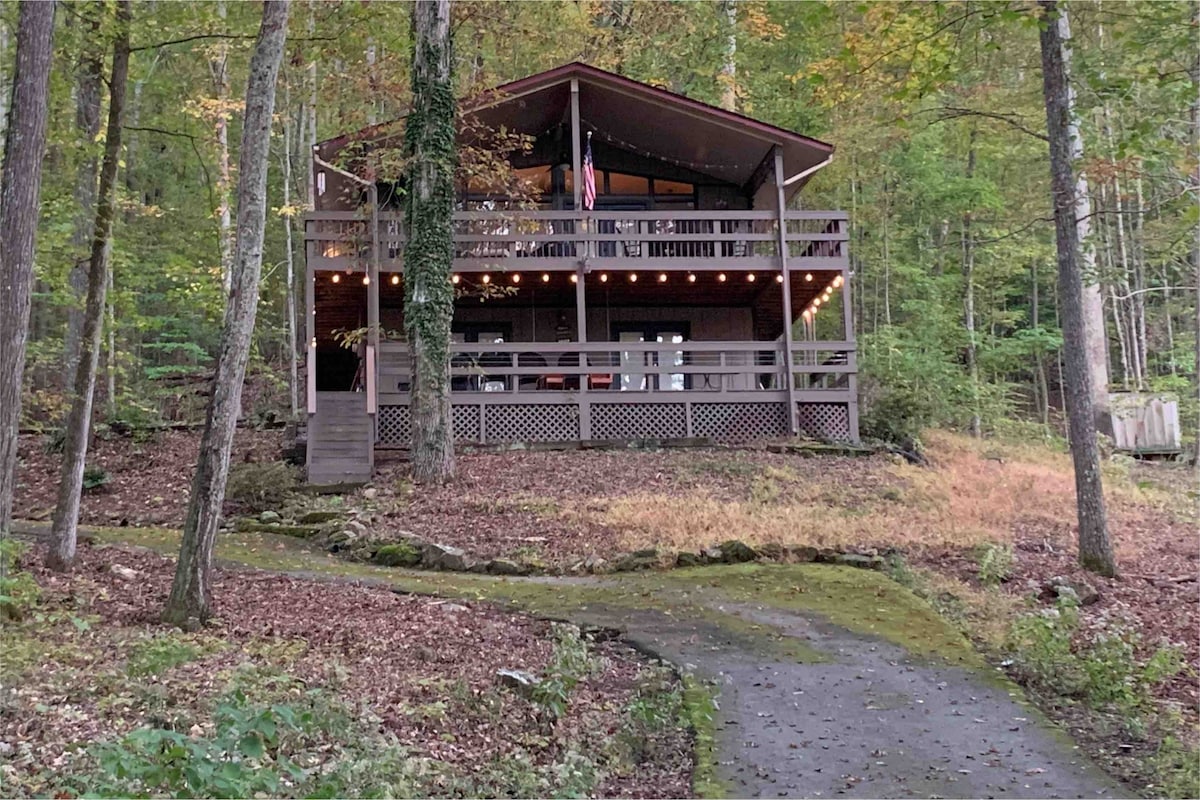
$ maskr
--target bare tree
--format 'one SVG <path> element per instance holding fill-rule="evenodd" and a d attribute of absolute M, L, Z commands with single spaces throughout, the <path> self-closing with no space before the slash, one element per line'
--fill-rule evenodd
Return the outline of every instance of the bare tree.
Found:
<path fill-rule="evenodd" d="M 453 178 L 455 163 L 455 101 L 451 80 L 452 53 L 449 0 L 419 0 L 413 6 L 414 49 L 412 75 L 412 106 L 406 123 L 405 146 L 410 165 L 407 222 L 410 237 L 405 253 L 405 325 L 413 356 L 411 461 L 415 480 L 439 483 L 453 478 L 455 472 L 449 378 L 449 347 L 454 298 L 449 274 L 453 256 L 452 219 L 454 197 Z"/>
<path fill-rule="evenodd" d="M 164 621 L 187 627 L 206 621 L 212 614 L 211 577 L 213 549 L 221 515 L 232 446 L 258 305 L 267 205 L 266 188 L 276 83 L 285 42 L 289 6 L 287 0 L 267 0 L 264 5 L 261 27 L 251 58 L 239 161 L 237 228 L 231 287 L 209 405 L 181 541 L 181 548 L 172 588 L 164 613 Z"/>
<path fill-rule="evenodd" d="M 1075 175 L 1077 153 L 1072 130 L 1066 51 L 1068 43 L 1065 19 L 1055 0 L 1040 0 L 1046 16 L 1041 34 L 1041 50 L 1056 234 L 1061 323 L 1063 331 L 1067 406 L 1077 497 L 1080 561 L 1085 568 L 1110 576 L 1116 574 L 1116 565 L 1108 535 L 1093 400 L 1092 375 L 1089 368 L 1084 314 L 1083 279 L 1079 264 L 1078 191 Z"/>
<path fill-rule="evenodd" d="M 0 182 L 0 537 L 9 535 L 16 466 L 22 383 L 31 300 L 35 236 L 40 210 L 40 189 L 48 113 L 48 82 L 50 73 L 55 4 L 24 0 L 19 5 L 17 39 L 12 95 L 5 135 L 3 173 Z"/>
<path fill-rule="evenodd" d="M 120 159 L 122 132 L 130 54 L 129 31 L 131 14 L 129 0 L 120 0 L 117 11 L 117 28 L 109 87 L 109 104 L 104 155 L 101 168 L 87 277 L 86 303 L 70 411 L 68 415 L 58 498 L 52 524 L 52 539 L 45 563 L 52 569 L 68 570 L 75 559 L 78 518 L 87 451 L 110 267 L 111 237 L 116 211 L 117 177 Z"/>

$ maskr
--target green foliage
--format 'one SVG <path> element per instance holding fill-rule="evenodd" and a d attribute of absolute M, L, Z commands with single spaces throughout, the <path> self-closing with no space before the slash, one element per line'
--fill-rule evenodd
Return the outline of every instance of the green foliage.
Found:
<path fill-rule="evenodd" d="M 683 688 L 668 668 L 647 668 L 639 677 L 639 682 L 634 698 L 626 709 L 620 738 L 629 751 L 629 757 L 633 764 L 641 764 L 653 758 L 658 739 L 664 733 L 686 724 L 683 701 Z"/>
<path fill-rule="evenodd" d="M 376 552 L 372 560 L 376 563 L 383 566 L 398 567 L 410 567 L 418 565 L 422 558 L 422 549 L 408 542 L 398 542 L 381 546 Z"/>
<path fill-rule="evenodd" d="M 0 619 L 22 619 L 37 602 L 40 595 L 39 588 L 29 573 L 18 568 L 18 560 L 27 549 L 24 544 L 10 537 L 2 537 L 0 541 L 0 581 Z"/>
<path fill-rule="evenodd" d="M 125 671 L 132 676 L 158 676 L 179 665 L 194 660 L 204 651 L 194 642 L 184 638 L 182 634 L 165 634 L 152 637 L 136 644 L 130 648 Z"/>
<path fill-rule="evenodd" d="M 1157 786 L 1152 787 L 1155 795 L 1170 798 L 1193 798 L 1200 797 L 1200 751 L 1194 743 L 1189 744 L 1169 735 L 1161 743 L 1151 760 L 1152 769 L 1159 778 Z"/>
<path fill-rule="evenodd" d="M 82 487 L 84 493 L 94 492 L 106 485 L 111 481 L 111 477 L 107 471 L 96 465 L 89 465 L 84 468 Z"/>
<path fill-rule="evenodd" d="M 1098 708 L 1111 708 L 1131 719 L 1131 727 L 1138 725 L 1137 715 L 1148 712 L 1152 707 L 1152 691 L 1154 687 L 1178 674 L 1183 669 L 1182 652 L 1175 646 L 1159 647 L 1143 662 L 1136 657 L 1140 638 L 1135 631 L 1114 625 L 1088 639 L 1079 635 L 1079 612 L 1073 600 L 1060 599 L 1056 607 L 1021 616 L 1013 624 L 1008 643 L 1015 671 L 1025 681 L 1042 690 L 1069 697 L 1079 697 Z"/>
<path fill-rule="evenodd" d="M 575 626 L 556 623 L 553 628 L 554 644 L 550 664 L 530 692 L 530 699 L 548 719 L 557 720 L 566 714 L 571 694 L 579 682 L 595 671 L 595 666 L 589 653 L 587 643 L 583 640 Z"/>
<path fill-rule="evenodd" d="M 298 470 L 293 466 L 284 462 L 256 462 L 231 465 L 229 472 L 226 490 L 227 499 L 238 503 L 250 510 L 262 511 L 280 507 L 299 486 L 300 478 Z"/>
<path fill-rule="evenodd" d="M 1013 546 L 1006 544 L 989 542 L 978 549 L 977 555 L 978 565 L 977 577 L 983 585 L 992 586 L 1008 581 L 1011 576 L 1014 560 Z"/>
<path fill-rule="evenodd" d="M 256 704 L 239 689 L 223 700 L 215 710 L 211 734 L 192 736 L 172 730 L 140 727 L 117 742 L 97 744 L 88 750 L 97 772 L 76 777 L 74 783 L 89 795 L 103 797 L 158 796 L 189 797 L 246 797 L 267 795 L 287 797 L 410 796 L 414 793 L 413 764 L 393 740 L 375 733 L 354 718 L 349 710 L 321 691 L 310 691 L 295 703 Z"/>

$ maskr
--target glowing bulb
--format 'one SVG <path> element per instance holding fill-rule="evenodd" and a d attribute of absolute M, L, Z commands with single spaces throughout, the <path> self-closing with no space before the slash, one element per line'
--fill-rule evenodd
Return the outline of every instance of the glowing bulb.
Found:
<path fill-rule="evenodd" d="M 775 277 L 776 282 L 782 284 L 783 282 L 783 278 L 782 274 L 776 275 L 776 279 Z"/>
<path fill-rule="evenodd" d="M 658 280 L 661 284 L 667 282 L 668 278 L 666 274 L 667 273 L 660 273 Z"/>
<path fill-rule="evenodd" d="M 753 282 L 757 279 L 754 273 L 748 273 L 747 276 L 747 281 L 749 282 Z"/>
<path fill-rule="evenodd" d="M 489 284 L 491 280 L 490 275 L 486 274 L 482 276 L 482 283 L 486 285 L 487 284 Z"/>
<path fill-rule="evenodd" d="M 315 337 L 313 337 L 310 342 L 310 346 L 315 349 L 317 345 L 317 341 Z"/>
<path fill-rule="evenodd" d="M 400 282 L 400 276 L 398 275 L 393 275 L 391 278 L 391 283 L 394 285 L 398 285 Z"/>
<path fill-rule="evenodd" d="M 632 284 L 633 283 L 637 282 L 638 278 L 638 277 L 637 273 L 631 273 L 629 276 L 629 280 Z"/>
<path fill-rule="evenodd" d="M 802 312 L 802 316 L 806 319 L 808 319 L 811 315 L 810 309 L 806 309 Z"/>
<path fill-rule="evenodd" d="M 578 283 L 578 275 L 573 273 L 570 277 L 570 281 L 573 283 Z"/>
<path fill-rule="evenodd" d="M 811 282 L 813 280 L 813 276 L 811 273 L 807 273 L 805 276 L 804 280 L 807 282 Z"/>
<path fill-rule="evenodd" d="M 550 276 L 547 272 L 542 274 L 542 279 L 543 283 L 548 283 L 550 280 Z"/>
<path fill-rule="evenodd" d="M 456 285 L 459 284 L 461 279 L 459 275 L 455 274 L 451 276 L 451 282 Z"/>
<path fill-rule="evenodd" d="M 332 275 L 331 280 L 332 283 L 339 283 L 341 278 L 340 274 L 336 273 Z"/>
<path fill-rule="evenodd" d="M 694 274 L 689 273 L 687 277 L 688 281 L 691 283 L 695 283 L 696 281 L 696 275 Z"/>
<path fill-rule="evenodd" d="M 833 283 L 834 287 L 840 287 L 844 281 L 841 275 L 835 277 Z"/>
<path fill-rule="evenodd" d="M 717 277 L 718 281 L 721 282 L 725 282 L 727 278 L 725 274 L 726 273 L 719 273 Z"/>
<path fill-rule="evenodd" d="M 511 277 L 512 283 L 516 284 L 520 282 L 521 278 L 521 274 L 514 273 Z"/>
<path fill-rule="evenodd" d="M 608 280 L 608 276 L 606 273 L 602 273 L 599 277 L 599 278 L 602 283 L 606 283 Z"/>
<path fill-rule="evenodd" d="M 365 286 L 370 284 L 370 277 L 368 276 L 364 276 L 362 280 L 363 285 Z"/>
<path fill-rule="evenodd" d="M 819 296 L 812 301 L 814 308 L 819 306 L 821 304 L 822 300 Z"/>

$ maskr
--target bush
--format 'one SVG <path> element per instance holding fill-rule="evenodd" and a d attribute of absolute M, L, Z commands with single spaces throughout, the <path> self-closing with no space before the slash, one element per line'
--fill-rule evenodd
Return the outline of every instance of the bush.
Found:
<path fill-rule="evenodd" d="M 230 467 L 225 497 L 251 510 L 257 512 L 279 507 L 299 486 L 300 480 L 299 471 L 294 467 L 284 462 L 239 463 Z"/>
<path fill-rule="evenodd" d="M 88 465 L 84 470 L 82 482 L 82 492 L 86 493 L 94 491 L 101 488 L 110 482 L 111 478 L 108 472 L 101 467 L 93 465 Z"/>
<path fill-rule="evenodd" d="M 30 608 L 37 602 L 40 593 L 37 585 L 29 573 L 18 569 L 18 560 L 27 548 L 24 544 L 11 538 L 0 538 L 0 560 L 5 568 L 0 573 L 0 619 L 21 619 Z"/>
<path fill-rule="evenodd" d="M 981 584 L 988 586 L 994 586 L 1008 581 L 1011 576 L 1014 560 L 1013 548 L 1009 544 L 987 543 L 980 548 L 978 554 L 978 578 Z"/>

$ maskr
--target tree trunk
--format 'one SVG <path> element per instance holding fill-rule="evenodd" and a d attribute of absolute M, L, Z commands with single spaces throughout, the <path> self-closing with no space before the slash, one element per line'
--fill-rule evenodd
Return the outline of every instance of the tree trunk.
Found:
<path fill-rule="evenodd" d="M 1074 216 L 1077 229 L 1078 254 L 1082 276 L 1082 307 L 1085 330 L 1085 344 L 1091 391 L 1091 404 L 1097 429 L 1105 433 L 1112 433 L 1108 399 L 1109 369 L 1102 291 L 1096 266 L 1096 254 L 1091 235 L 1091 205 L 1086 174 L 1079 168 L 1075 171 Z M 1083 159 L 1083 141 L 1076 111 L 1074 89 L 1065 82 L 1066 128 L 1072 164 L 1078 164 Z M 1069 74 L 1071 57 L 1070 43 L 1071 33 L 1067 16 L 1064 10 L 1057 20 L 1055 38 L 1060 43 L 1057 58 L 1061 61 L 1064 74 Z"/>
<path fill-rule="evenodd" d="M 452 53 L 449 0 L 417 0 L 412 9 L 414 51 L 412 73 L 412 107 L 407 119 L 405 145 L 410 161 L 407 225 L 410 237 L 405 254 L 405 325 L 413 357 L 411 461 L 415 480 L 439 484 L 453 478 L 455 469 L 449 382 L 449 346 L 454 298 L 449 274 L 453 256 L 452 219 L 454 197 L 453 176 L 455 161 L 455 101 L 451 80 Z"/>
<path fill-rule="evenodd" d="M 1067 52 L 1069 37 L 1065 18 L 1055 0 L 1040 0 L 1047 22 L 1040 34 L 1055 221 L 1060 302 L 1063 329 L 1068 418 L 1076 481 L 1080 562 L 1087 569 L 1110 576 L 1117 571 L 1108 535 L 1095 421 L 1095 407 L 1084 313 L 1083 280 L 1078 261 L 1080 249 L 1079 209 L 1088 204 L 1078 196 L 1079 185 L 1073 174 L 1079 148 L 1077 130 L 1073 130 Z"/>
<path fill-rule="evenodd" d="M 110 81 L 109 104 L 105 146 L 101 169 L 87 279 L 87 298 L 72 400 L 67 424 L 58 498 L 53 518 L 51 541 L 46 561 L 48 568 L 65 571 L 71 567 L 75 558 L 77 525 L 85 466 L 108 282 L 112 229 L 116 212 L 116 184 L 120 158 L 121 139 L 130 53 L 129 42 L 130 0 L 120 0 L 117 12 L 117 30 Z"/>
<path fill-rule="evenodd" d="M 231 194 L 232 180 L 228 132 L 229 110 L 228 47 L 223 40 L 218 46 L 217 56 L 210 62 L 217 99 L 216 135 L 218 150 L 218 196 L 219 242 L 223 282 L 226 295 L 230 291 L 232 283 L 233 239 L 231 208 Z M 218 17 L 223 23 L 228 15 L 224 0 L 218 0 L 216 8 Z"/>
<path fill-rule="evenodd" d="M 291 119 L 289 115 L 290 92 L 286 92 L 283 120 L 284 145 L 283 158 L 283 201 L 286 211 L 283 220 L 285 225 L 286 267 L 285 284 L 286 331 L 288 347 L 289 388 L 290 410 L 293 419 L 298 413 L 298 387 L 299 383 L 298 364 L 293 229 L 295 217 L 291 210 L 292 150 Z"/>
<path fill-rule="evenodd" d="M 23 375 L 33 279 L 35 237 L 40 211 L 40 187 L 45 150 L 48 109 L 48 82 L 50 73 L 55 5 L 50 2 L 22 1 L 19 6 L 17 40 L 12 93 L 4 145 L 3 175 L 0 179 L 0 538 L 10 533 L 15 477 Z"/>
<path fill-rule="evenodd" d="M 972 401 L 973 405 L 969 428 L 970 434 L 975 438 L 981 437 L 980 391 L 977 355 L 974 270 L 975 254 L 975 247 L 972 228 L 972 212 L 969 210 L 963 213 L 962 222 L 963 275 L 965 284 L 964 307 L 964 320 L 968 338 L 967 351 L 967 364 L 971 383 Z M 965 177 L 968 183 L 973 180 L 976 166 L 976 129 L 972 126 Z"/>
<path fill-rule="evenodd" d="M 1194 166 L 1188 180 L 1193 197 L 1200 196 L 1200 51 L 1194 51 L 1191 72 L 1191 95 L 1189 143 Z M 1200 342 L 1200 223 L 1193 229 L 1190 256 L 1193 279 L 1196 287 L 1195 292 L 1196 305 L 1193 316 L 1195 339 L 1195 368 L 1196 390 L 1193 394 L 1193 398 L 1198 400 L 1197 411 L 1200 412 Z M 1199 480 L 1200 478 L 1200 414 L 1198 412 L 1195 450 L 1193 463 Z M 1193 27 L 1200 27 L 1200 5 L 1194 5 L 1192 17 Z"/>
<path fill-rule="evenodd" d="M 164 621 L 190 628 L 212 616 L 211 577 L 213 547 L 220 522 L 231 452 L 258 304 L 267 206 L 266 189 L 275 88 L 286 37 L 288 6 L 287 0 L 269 0 L 264 3 L 261 27 L 250 63 L 238 175 L 238 215 L 232 281 L 207 415 L 183 531 L 179 558 L 171 592 L 164 613 Z"/>
<path fill-rule="evenodd" d="M 76 169 L 74 196 L 77 208 L 71 243 L 79 255 L 70 272 L 68 280 L 73 303 L 68 309 L 66 330 L 63 346 L 63 381 L 64 393 L 72 391 L 75 384 L 75 375 L 84 321 L 84 306 L 87 289 L 89 262 L 85 256 L 92 239 L 97 187 L 96 140 L 101 126 L 101 87 L 103 67 L 103 54 L 95 41 L 100 35 L 100 20 L 105 8 L 103 2 L 92 2 L 81 8 L 88 31 L 83 53 L 75 79 L 75 124 L 82 157 Z"/>

